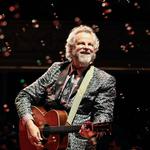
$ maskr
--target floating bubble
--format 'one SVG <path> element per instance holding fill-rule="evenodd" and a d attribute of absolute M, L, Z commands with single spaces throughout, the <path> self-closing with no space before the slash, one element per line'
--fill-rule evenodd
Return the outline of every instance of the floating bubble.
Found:
<path fill-rule="evenodd" d="M 20 83 L 23 84 L 25 83 L 25 79 L 20 79 Z"/>

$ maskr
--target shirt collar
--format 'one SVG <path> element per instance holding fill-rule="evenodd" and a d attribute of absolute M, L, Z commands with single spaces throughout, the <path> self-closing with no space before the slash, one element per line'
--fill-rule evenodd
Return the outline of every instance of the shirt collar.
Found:
<path fill-rule="evenodd" d="M 71 63 L 69 67 L 69 75 L 76 74 L 74 75 L 78 75 L 78 73 L 76 69 L 75 68 L 72 63 Z"/>
<path fill-rule="evenodd" d="M 90 64 L 89 66 L 82 74 L 74 67 L 72 63 L 70 63 L 69 67 L 69 71 L 68 75 L 72 75 L 72 74 L 82 77 L 80 76 L 84 76 L 84 75 L 90 67 Z"/>

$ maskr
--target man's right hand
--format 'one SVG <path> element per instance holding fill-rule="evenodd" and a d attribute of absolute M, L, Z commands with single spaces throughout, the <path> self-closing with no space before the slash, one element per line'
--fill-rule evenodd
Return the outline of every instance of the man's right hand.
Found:
<path fill-rule="evenodd" d="M 37 150 L 43 148 L 43 146 L 41 142 L 42 139 L 39 128 L 34 124 L 33 120 L 29 120 L 26 122 L 26 126 L 28 138 L 31 144 L 35 146 L 36 146 Z"/>

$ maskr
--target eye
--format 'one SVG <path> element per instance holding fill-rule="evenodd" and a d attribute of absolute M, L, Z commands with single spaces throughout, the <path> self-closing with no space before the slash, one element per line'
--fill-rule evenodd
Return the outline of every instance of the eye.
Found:
<path fill-rule="evenodd" d="M 77 45 L 85 45 L 85 43 L 83 42 L 78 42 Z"/>
<path fill-rule="evenodd" d="M 92 47 L 94 47 L 94 44 L 90 43 L 88 45 Z"/>

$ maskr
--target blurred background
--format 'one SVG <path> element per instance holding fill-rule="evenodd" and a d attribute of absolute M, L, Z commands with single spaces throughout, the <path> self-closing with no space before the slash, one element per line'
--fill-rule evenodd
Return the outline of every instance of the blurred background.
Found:
<path fill-rule="evenodd" d="M 150 0 L 144 0 L 73 0 L 46 0 L 42 1 L 28 0 L 0 0 L 0 150 L 8 150 L 19 149 L 18 134 L 18 117 L 14 103 L 15 97 L 20 90 L 28 85 L 45 72 L 50 65 L 56 61 L 65 61 L 64 55 L 65 51 L 64 47 L 67 36 L 72 28 L 81 24 L 85 24 L 91 26 L 99 38 L 101 43 L 99 52 L 97 54 L 97 58 L 95 62 L 96 66 L 110 73 L 116 77 L 117 83 L 117 94 L 116 105 L 114 113 L 114 134 L 110 137 L 104 140 L 109 142 L 109 148 L 114 148 L 114 150 L 121 148 L 127 150 L 132 148 L 141 149 L 150 149 L 149 143 L 147 142 L 150 136 L 150 119 L 149 115 L 150 109 L 149 97 L 150 89 L 149 87 L 150 83 Z"/>

